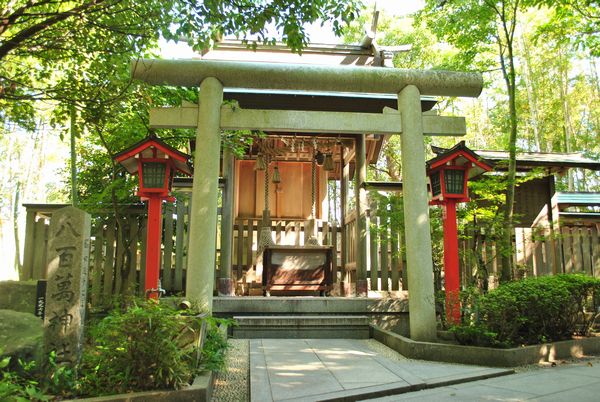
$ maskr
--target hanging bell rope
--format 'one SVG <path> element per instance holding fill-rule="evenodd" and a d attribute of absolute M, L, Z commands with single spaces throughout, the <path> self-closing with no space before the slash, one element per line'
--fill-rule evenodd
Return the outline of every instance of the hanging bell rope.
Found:
<path fill-rule="evenodd" d="M 305 243 L 307 245 L 319 245 L 318 240 L 315 235 L 317 222 L 316 221 L 316 163 L 317 155 L 316 142 L 317 141 L 313 140 L 313 157 L 311 163 L 311 172 L 312 176 L 311 185 L 311 214 L 308 226 L 310 229 L 310 234 L 308 238 Z"/>

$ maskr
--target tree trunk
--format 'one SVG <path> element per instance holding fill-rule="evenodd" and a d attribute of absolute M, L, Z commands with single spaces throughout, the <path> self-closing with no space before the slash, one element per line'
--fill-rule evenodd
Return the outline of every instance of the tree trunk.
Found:
<path fill-rule="evenodd" d="M 19 213 L 19 207 L 21 188 L 21 183 L 17 178 L 15 185 L 15 189 L 14 193 L 12 210 L 13 230 L 15 253 L 14 265 L 18 273 L 21 278 L 23 267 L 20 257 L 20 246 L 19 225 L 18 221 Z"/>
<path fill-rule="evenodd" d="M 75 208 L 78 204 L 77 189 L 77 168 L 76 161 L 77 163 L 76 148 L 76 138 L 78 137 L 77 130 L 77 113 L 75 108 L 72 104 L 70 107 L 70 153 L 71 189 L 71 203 Z"/>
<path fill-rule="evenodd" d="M 525 69 L 524 79 L 527 92 L 528 102 L 530 106 L 530 122 L 533 133 L 533 137 L 536 148 L 535 150 L 539 152 L 543 151 L 542 143 L 539 126 L 540 126 L 539 117 L 539 109 L 537 96 L 537 92 L 533 78 L 533 72 L 531 66 L 531 59 L 529 47 L 523 35 L 521 35 L 521 43 L 523 50 L 523 58 Z"/>
<path fill-rule="evenodd" d="M 514 63 L 514 30 L 516 22 L 516 7 L 518 7 L 518 2 L 516 2 L 512 24 L 507 20 L 505 15 L 502 15 L 502 34 L 499 35 L 498 46 L 502 73 L 504 78 L 508 94 L 510 128 L 508 145 L 509 157 L 508 164 L 506 198 L 505 197 L 504 216 L 505 231 L 503 236 L 504 250 L 502 258 L 502 268 L 500 278 L 500 282 L 506 282 L 512 280 L 513 266 L 513 251 L 512 236 L 514 229 L 514 207 L 515 193 L 516 159 L 517 121 L 516 96 L 516 75 Z M 507 54 L 503 51 L 506 50 Z"/>
<path fill-rule="evenodd" d="M 568 102 L 568 88 L 569 84 L 568 79 L 568 66 L 566 65 L 568 62 L 564 56 L 563 52 L 560 48 L 558 54 L 559 58 L 560 96 L 561 104 L 563 115 L 563 124 L 565 147 L 565 152 L 571 152 L 571 146 L 573 130 L 570 112 L 570 108 Z M 574 191 L 574 180 L 572 171 L 570 169 L 567 171 L 568 183 L 568 191 Z"/>

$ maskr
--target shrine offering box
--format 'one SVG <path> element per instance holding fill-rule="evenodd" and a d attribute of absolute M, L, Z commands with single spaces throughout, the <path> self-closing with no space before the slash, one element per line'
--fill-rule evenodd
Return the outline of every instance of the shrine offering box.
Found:
<path fill-rule="evenodd" d="M 332 258 L 333 250 L 332 246 L 268 246 L 264 252 L 264 268 L 262 277 L 264 289 L 268 295 L 271 291 L 319 291 L 323 293 L 328 292 L 332 286 Z"/>

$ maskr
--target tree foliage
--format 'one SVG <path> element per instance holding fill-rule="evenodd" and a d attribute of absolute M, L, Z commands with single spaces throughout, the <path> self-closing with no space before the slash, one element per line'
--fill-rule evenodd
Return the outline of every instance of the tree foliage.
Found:
<path fill-rule="evenodd" d="M 517 75 L 515 61 L 515 35 L 522 6 L 521 0 L 448 1 L 440 2 L 431 0 L 426 3 L 423 15 L 431 28 L 439 38 L 452 44 L 460 50 L 460 56 L 465 68 L 480 68 L 496 64 L 489 55 L 494 55 L 504 80 L 508 100 L 507 127 L 507 148 L 509 153 L 506 196 L 504 208 L 504 217 L 506 229 L 504 245 L 509 250 L 503 261 L 501 280 L 506 281 L 511 279 L 512 265 L 511 253 L 512 242 L 513 214 L 515 191 L 516 160 L 518 129 L 518 113 L 516 105 L 517 87 Z"/>
<path fill-rule="evenodd" d="M 6 123 L 33 132 L 38 126 L 53 127 L 63 138 L 74 127 L 70 134 L 79 136 L 77 168 L 83 201 L 101 207 L 130 199 L 128 181 L 112 163 L 111 155 L 146 135 L 148 128 L 147 110 L 152 105 L 178 105 L 183 100 L 195 101 L 196 94 L 180 88 L 149 88 L 130 79 L 129 65 L 131 60 L 140 57 L 156 57 L 159 37 L 178 41 L 183 37 L 197 50 L 206 49 L 222 36 L 234 35 L 249 42 L 271 43 L 279 36 L 295 51 L 300 51 L 309 39 L 303 25 L 321 20 L 330 22 L 338 33 L 344 22 L 353 20 L 359 0 L 321 0 L 310 2 L 295 0 L 143 0 L 0 0 L 0 118 Z M 183 143 L 190 133 L 166 131 L 159 134 L 175 145 Z M 15 194 L 25 187 L 23 182 L 7 184 L 6 192 Z M 1 128 L 0 134 L 19 131 Z M 17 208 L 18 201 L 6 207 Z M 17 195 L 10 199 L 25 201 Z"/>
<path fill-rule="evenodd" d="M 116 97 L 124 91 L 121 84 L 128 82 L 128 75 L 119 74 L 132 58 L 140 57 L 155 48 L 160 34 L 168 39 L 178 39 L 183 36 L 198 50 L 204 49 L 220 37 L 232 34 L 250 41 L 273 42 L 278 32 L 291 48 L 298 51 L 308 43 L 308 37 L 302 25 L 320 20 L 333 22 L 333 27 L 339 32 L 343 21 L 353 20 L 358 0 L 321 0 L 310 2 L 294 0 L 258 1 L 250 0 L 149 0 L 143 1 L 121 0 L 3 0 L 0 5 L 0 113 L 4 118 L 16 122 L 31 123 L 33 112 L 32 100 L 49 99 L 76 105 L 93 100 L 101 103 Z"/>

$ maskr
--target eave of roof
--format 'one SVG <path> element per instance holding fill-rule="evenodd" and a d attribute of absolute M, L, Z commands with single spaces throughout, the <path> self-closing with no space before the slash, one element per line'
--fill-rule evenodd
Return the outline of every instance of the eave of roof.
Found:
<path fill-rule="evenodd" d="M 313 111 L 337 111 L 367 113 L 381 113 L 385 106 L 397 109 L 398 99 L 396 95 L 375 93 L 351 93 L 285 90 L 264 90 L 241 88 L 224 88 L 224 100 L 237 101 L 240 107 L 244 109 L 308 110 Z M 421 108 L 423 112 L 431 110 L 437 102 L 436 98 L 429 96 L 421 96 Z"/>
<path fill-rule="evenodd" d="M 517 166 L 521 168 L 547 167 L 552 168 L 583 168 L 593 170 L 600 170 L 600 162 L 589 158 L 584 157 L 581 153 L 549 153 L 527 152 L 519 152 L 517 155 Z M 483 158 L 496 162 L 508 161 L 509 153 L 505 151 L 481 150 L 474 151 Z M 496 167 L 502 169 L 501 165 Z"/>
<path fill-rule="evenodd" d="M 234 40 L 229 39 L 216 43 L 214 49 L 202 51 L 204 55 L 210 52 L 217 52 L 221 50 L 246 51 L 274 53 L 292 53 L 289 47 L 283 43 L 278 43 L 274 45 L 267 45 L 257 44 L 255 49 L 240 40 Z M 364 47 L 360 45 L 352 44 L 332 44 L 312 43 L 301 50 L 303 54 L 311 53 L 326 54 L 337 54 L 335 55 L 346 54 L 372 55 L 372 47 Z"/>
<path fill-rule="evenodd" d="M 600 206 L 600 192 L 557 192 L 553 197 L 553 203 L 558 205 L 562 207 L 573 206 Z"/>

